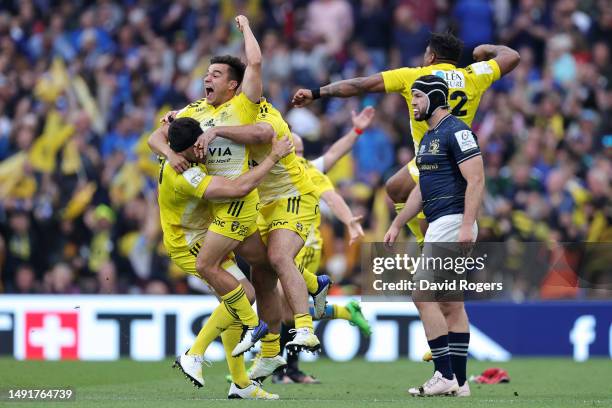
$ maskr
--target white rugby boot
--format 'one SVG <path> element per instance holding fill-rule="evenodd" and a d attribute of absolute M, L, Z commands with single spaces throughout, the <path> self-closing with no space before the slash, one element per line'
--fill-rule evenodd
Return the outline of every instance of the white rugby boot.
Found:
<path fill-rule="evenodd" d="M 173 368 L 178 368 L 195 387 L 199 388 L 203 387 L 205 383 L 202 372 L 202 364 L 211 365 L 209 361 L 204 359 L 203 356 L 197 355 L 190 355 L 184 354 L 176 357 Z"/>
<path fill-rule="evenodd" d="M 240 388 L 234 383 L 231 384 L 228 394 L 228 399 L 253 399 L 274 400 L 279 400 L 279 395 L 270 393 L 266 391 L 262 388 L 261 384 L 255 381 L 251 381 L 251 384 L 244 388 Z"/>
<path fill-rule="evenodd" d="M 252 366 L 248 369 L 249 378 L 258 382 L 262 382 L 268 377 L 274 373 L 283 370 L 287 365 L 286 360 L 280 355 L 275 356 L 270 358 L 265 358 L 258 355 L 254 360 Z"/>
<path fill-rule="evenodd" d="M 454 395 L 459 388 L 455 375 L 451 380 L 447 379 L 438 371 L 436 371 L 431 379 L 429 379 L 426 383 L 419 387 L 414 387 L 409 389 L 409 394 L 413 396 L 427 396 L 450 395 Z"/>
<path fill-rule="evenodd" d="M 460 386 L 455 395 L 458 397 L 470 397 L 471 395 L 471 393 L 469 385 L 467 379 L 464 384 L 461 386 Z"/>
<path fill-rule="evenodd" d="M 310 328 L 305 327 L 297 329 L 292 329 L 288 332 L 295 333 L 294 339 L 291 341 L 286 343 L 286 349 L 293 354 L 304 350 L 306 351 L 315 352 L 320 349 L 320 341 Z"/>

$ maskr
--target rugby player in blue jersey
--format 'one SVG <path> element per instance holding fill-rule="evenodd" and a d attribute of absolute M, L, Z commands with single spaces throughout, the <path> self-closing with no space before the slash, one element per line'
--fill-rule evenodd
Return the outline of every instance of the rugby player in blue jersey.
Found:
<path fill-rule="evenodd" d="M 448 102 L 448 86 L 444 79 L 434 75 L 426 75 L 416 79 L 411 88 L 412 96 L 411 106 L 417 121 L 427 121 L 428 129 L 419 145 L 417 153 L 417 164 L 420 174 L 419 183 L 409 196 L 404 209 L 398 214 L 383 239 L 388 244 L 392 244 L 407 221 L 423 210 L 429 225 L 425 238 L 425 252 L 427 256 L 428 244 L 453 242 L 468 247 L 476 240 L 477 233 L 476 216 L 482 201 L 484 186 L 484 170 L 482 156 L 475 136 L 468 125 L 450 114 Z M 410 388 L 409 393 L 416 396 L 443 395 L 470 396 L 470 390 L 466 378 L 467 353 L 469 342 L 469 324 L 463 301 L 420 301 L 415 298 L 415 304 L 419 312 L 433 357 L 435 368 L 434 376 L 420 387 Z M 416 280 L 432 278 L 425 269 L 416 271 Z"/>

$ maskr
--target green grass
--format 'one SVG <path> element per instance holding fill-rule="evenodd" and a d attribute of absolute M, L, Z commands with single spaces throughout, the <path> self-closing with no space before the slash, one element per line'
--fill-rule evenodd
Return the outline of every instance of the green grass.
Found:
<path fill-rule="evenodd" d="M 431 375 L 432 364 L 403 361 L 391 363 L 373 363 L 360 360 L 342 363 L 325 360 L 301 365 L 304 370 L 317 376 L 324 383 L 320 385 L 273 385 L 266 381 L 265 389 L 281 395 L 282 401 L 226 401 L 228 385 L 225 381 L 226 366 L 221 361 L 205 371 L 206 387 L 196 391 L 177 371 L 170 368 L 171 361 L 147 363 L 123 360 L 116 362 L 37 362 L 0 359 L 0 388 L 5 397 L 7 387 L 27 388 L 72 387 L 76 392 L 77 401 L 57 403 L 21 403 L 13 404 L 0 401 L 0 406 L 28 407 L 32 406 L 91 407 L 183 407 L 266 406 L 299 408 L 376 407 L 521 407 L 612 407 L 612 365 L 609 359 L 598 359 L 583 363 L 576 363 L 567 359 L 515 359 L 509 362 L 496 364 L 470 361 L 469 374 L 478 373 L 489 366 L 499 366 L 508 370 L 512 381 L 508 384 L 492 385 L 472 385 L 472 397 L 466 399 L 446 397 L 428 398 L 412 398 L 406 392 L 408 386 L 420 384 Z"/>

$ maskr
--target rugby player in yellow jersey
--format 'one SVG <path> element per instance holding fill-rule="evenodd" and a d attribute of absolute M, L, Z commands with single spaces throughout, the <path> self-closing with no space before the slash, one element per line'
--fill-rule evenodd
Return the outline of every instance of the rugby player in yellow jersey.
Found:
<path fill-rule="evenodd" d="M 357 116 L 353 113 L 353 120 L 354 128 L 347 134 L 334 143 L 330 149 L 322 156 L 310 162 L 303 157 L 304 147 L 302 140 L 296 133 L 292 134 L 296 152 L 313 182 L 317 187 L 319 196 L 327 205 L 335 216 L 346 226 L 349 238 L 349 246 L 364 236 L 360 221 L 361 217 L 354 216 L 349 207 L 340 194 L 336 192 L 331 181 L 324 173 L 325 169 L 330 169 L 345 154 L 350 150 L 361 133 L 371 123 L 374 113 L 374 108 L 368 107 Z M 323 241 L 319 229 L 322 215 L 319 211 L 316 223 L 312 226 L 304 246 L 295 259 L 299 269 L 316 272 L 319 267 Z M 371 336 L 371 328 L 361 311 L 361 306 L 357 300 L 352 300 L 345 305 L 327 304 L 323 315 L 318 320 L 339 319 L 347 320 L 350 324 L 358 327 L 364 336 Z M 303 372 L 299 368 L 299 359 L 297 354 L 287 354 L 287 367 L 284 374 L 275 375 L 273 382 L 287 384 L 291 383 L 314 384 L 321 383 L 316 378 Z M 281 346 L 291 323 L 283 316 L 283 328 L 281 334 Z M 252 373 L 260 360 L 256 360 L 254 366 L 250 368 L 248 372 Z M 314 315 L 314 309 L 310 313 Z"/>
<path fill-rule="evenodd" d="M 213 199 L 211 207 L 214 217 L 203 244 L 206 250 L 199 252 L 196 267 L 199 272 L 223 299 L 237 297 L 246 299 L 243 288 L 221 265 L 230 253 L 234 250 L 251 265 L 253 282 L 256 292 L 259 315 L 265 322 L 253 318 L 246 324 L 247 331 L 234 351 L 235 356 L 249 349 L 267 329 L 278 338 L 280 327 L 280 301 L 276 287 L 277 279 L 266 256 L 266 250 L 257 229 L 258 203 L 258 192 L 254 190 L 245 196 L 237 199 Z M 244 35 L 247 64 L 242 63 L 239 58 L 229 56 L 213 57 L 204 80 L 206 97 L 190 104 L 171 117 L 190 117 L 198 121 L 203 130 L 218 126 L 232 126 L 254 123 L 259 111 L 259 100 L 262 94 L 261 67 L 261 51 L 245 16 L 237 16 L 236 22 L 239 29 Z M 206 149 L 206 166 L 209 174 L 235 179 L 248 170 L 248 148 L 244 145 L 219 136 Z M 184 164 L 167 146 L 168 123 L 164 123 L 150 137 L 149 144 L 155 151 L 165 156 L 176 170 L 183 170 Z"/>
<path fill-rule="evenodd" d="M 196 269 L 196 259 L 204 243 L 206 234 L 212 220 L 210 209 L 210 200 L 218 198 L 232 198 L 241 197 L 253 190 L 276 163 L 293 149 L 288 137 L 275 142 L 270 153 L 257 168 L 247 172 L 235 179 L 209 175 L 205 166 L 197 161 L 194 151 L 193 144 L 201 133 L 200 123 L 193 118 L 180 118 L 173 122 L 169 130 L 169 147 L 189 162 L 191 167 L 179 174 L 164 159 L 161 163 L 158 181 L 159 185 L 158 198 L 164 245 L 171 259 L 185 272 L 200 277 Z M 183 355 L 177 357 L 175 364 L 195 386 L 202 387 L 204 383 L 202 372 L 203 355 L 210 344 L 215 338 L 221 335 L 232 380 L 228 398 L 263 399 L 278 399 L 278 395 L 268 393 L 261 388 L 260 384 L 249 380 L 244 365 L 243 355 L 232 357 L 232 351 L 239 341 L 242 333 L 242 325 L 235 303 L 241 299 L 235 298 L 221 298 L 221 303 L 213 312 L 207 322 L 198 334 L 192 347 Z M 250 283 L 234 262 L 232 256 L 224 260 L 222 267 L 241 284 L 250 301 L 254 301 L 254 291 Z"/>
<path fill-rule="evenodd" d="M 301 138 L 293 132 L 293 140 L 296 148 L 295 152 L 298 159 L 311 179 L 316 188 L 317 196 L 325 201 L 336 215 L 347 227 L 351 245 L 363 236 L 363 231 L 359 222 L 361 217 L 355 217 L 342 197 L 334 191 L 331 181 L 308 161 L 303 158 L 304 148 Z M 319 228 L 321 217 L 320 211 L 316 211 L 316 220 L 311 226 L 305 241 L 304 245 L 294 260 L 306 282 L 310 281 L 319 282 L 320 288 L 322 282 L 330 281 L 326 275 L 316 276 L 320 258 L 320 240 L 318 243 L 319 251 L 313 252 L 314 247 L 306 247 L 311 244 L 317 235 L 320 239 Z M 344 319 L 359 327 L 366 337 L 370 334 L 370 327 L 363 315 L 358 301 L 351 301 L 346 306 L 322 304 L 323 310 L 317 311 L 316 295 L 315 300 L 315 305 L 309 309 L 314 320 L 329 319 Z M 276 376 L 275 382 L 318 383 L 314 378 L 299 371 L 298 362 L 298 353 L 287 352 L 287 363 L 286 375 L 278 374 L 281 378 L 279 382 Z M 356 141 L 357 134 L 352 130 L 333 145 L 325 156 L 318 159 L 318 163 L 327 162 L 330 167 L 348 151 Z M 272 372 L 274 359 L 266 358 L 265 354 L 259 353 L 249 371 L 249 378 L 263 380 Z M 294 323 L 289 307 L 283 306 L 283 329 L 281 335 L 281 350 L 290 342 L 292 330 Z M 356 129 L 365 129 L 372 121 L 374 114 L 374 109 L 370 107 L 357 115 L 353 112 L 353 123 Z M 259 187 L 261 196 L 266 179 Z M 283 287 L 278 289 L 283 292 Z"/>
<path fill-rule="evenodd" d="M 272 169 L 258 188 L 264 209 L 258 223 L 265 238 L 270 234 L 269 230 L 284 229 L 295 231 L 291 226 L 298 222 L 304 225 L 300 232 L 307 231 L 306 242 L 310 239 L 320 223 L 320 213 L 316 211 L 315 223 L 310 223 L 310 228 L 306 230 L 310 217 L 306 211 L 306 217 L 298 217 L 296 221 L 289 221 L 294 214 L 285 215 L 285 209 L 297 190 L 305 191 L 303 173 L 320 176 L 330 184 L 330 189 L 324 188 L 323 195 L 340 219 L 347 225 L 351 244 L 364 235 L 358 217 L 354 217 L 350 209 L 339 194 L 333 192 L 333 186 L 327 177 L 314 168 L 303 156 L 303 143 L 298 135 L 292 134 L 296 147 L 296 156 L 289 155 L 279 162 L 278 168 Z M 220 135 L 244 143 L 254 143 L 249 145 L 252 153 L 252 165 L 256 166 L 269 149 L 269 130 L 273 129 L 277 138 L 290 133 L 289 128 L 278 111 L 266 101 L 262 99 L 258 124 L 232 127 L 218 127 L 208 130 L 202 137 L 201 144 L 206 144 Z M 313 280 L 314 284 L 313 290 L 307 286 L 315 301 L 315 307 L 311 308 L 310 313 L 314 319 L 333 318 L 345 319 L 358 326 L 364 334 L 369 335 L 370 331 L 369 325 L 361 312 L 358 302 L 350 302 L 347 306 L 331 305 L 326 306 L 324 301 L 320 312 L 316 311 L 316 288 L 320 293 L 323 282 L 330 282 L 326 275 L 317 277 L 318 256 L 315 269 L 310 270 L 299 264 L 298 270 L 302 273 L 305 281 Z M 279 355 L 269 355 L 263 349 L 249 370 L 249 378 L 262 381 L 287 362 Z M 330 167 L 346 153 L 355 144 L 357 133 L 353 130 L 337 141 L 326 155 L 318 160 L 321 164 L 325 160 Z M 370 107 L 357 115 L 353 112 L 353 122 L 358 132 L 370 125 L 374 115 L 374 109 Z M 286 295 L 281 297 L 283 302 L 282 321 L 288 325 L 294 327 L 294 316 Z M 277 215 L 271 216 L 264 207 L 277 208 Z M 320 197 L 321 185 L 314 183 L 317 194 L 317 204 Z M 284 294 L 284 288 L 280 284 L 279 291 Z M 287 354 L 296 358 L 298 353 L 291 353 Z M 275 201 L 280 201 L 280 205 L 273 205 Z M 294 260 L 297 264 L 299 254 Z"/>
<path fill-rule="evenodd" d="M 271 263 L 279 278 L 284 296 L 292 313 L 296 331 L 294 339 L 286 344 L 289 351 L 296 352 L 303 349 L 314 351 L 320 347 L 319 341 L 314 334 L 312 320 L 308 307 L 308 293 L 314 297 L 319 316 L 323 314 L 325 306 L 325 296 L 332 281 L 326 276 L 317 277 L 312 273 L 304 273 L 303 278 L 293 260 L 303 246 L 311 226 L 317 218 L 319 196 L 315 193 L 316 189 L 295 154 L 291 153 L 277 164 L 267 176 L 258 188 L 261 202 L 258 226 L 263 239 L 267 242 L 267 253 Z M 289 127 L 280 114 L 270 103 L 262 98 L 256 124 L 239 126 L 218 126 L 206 130 L 197 143 L 204 149 L 220 137 L 239 143 L 248 144 L 251 156 L 251 165 L 256 166 L 268 153 L 272 138 L 292 137 Z M 279 350 L 274 355 L 270 355 L 267 350 L 262 350 L 263 359 L 278 359 Z M 266 365 L 273 366 L 272 361 L 264 361 Z M 268 339 L 263 339 L 265 345 Z"/>
<path fill-rule="evenodd" d="M 492 83 L 511 71 L 519 64 L 520 56 L 516 51 L 506 46 L 485 44 L 475 48 L 473 52 L 474 63 L 465 68 L 456 67 L 462 52 L 463 42 L 449 33 L 443 34 L 433 33 L 425 51 L 423 67 L 406 67 L 379 73 L 366 77 L 362 77 L 335 82 L 320 88 L 298 90 L 293 98 L 293 104 L 299 107 L 307 105 L 319 97 L 347 97 L 371 93 L 400 93 L 405 99 L 409 110 L 411 134 L 415 148 L 415 152 L 427 128 L 426 123 L 416 121 L 413 110 L 410 105 L 412 97 L 410 90 L 415 79 L 423 75 L 436 75 L 442 77 L 448 84 L 451 113 L 470 126 L 473 120 L 482 96 Z M 413 159 L 409 164 L 401 169 L 387 181 L 386 188 L 390 197 L 394 202 L 398 213 L 402 209 L 410 193 L 418 182 L 418 170 Z M 422 221 L 420 226 L 416 218 L 409 221 L 408 226 L 416 237 L 419 244 L 423 242 L 426 225 L 422 213 L 418 216 Z"/>

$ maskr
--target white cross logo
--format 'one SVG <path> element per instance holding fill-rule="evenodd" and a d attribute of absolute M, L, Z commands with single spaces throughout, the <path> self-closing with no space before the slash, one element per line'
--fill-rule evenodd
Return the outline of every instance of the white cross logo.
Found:
<path fill-rule="evenodd" d="M 66 347 L 75 346 L 76 337 L 73 329 L 61 327 L 61 322 L 58 315 L 46 315 L 43 319 L 43 323 L 41 328 L 31 329 L 29 337 L 31 345 L 43 348 L 43 354 L 45 359 L 50 360 L 59 360 L 61 356 L 61 348 Z"/>

